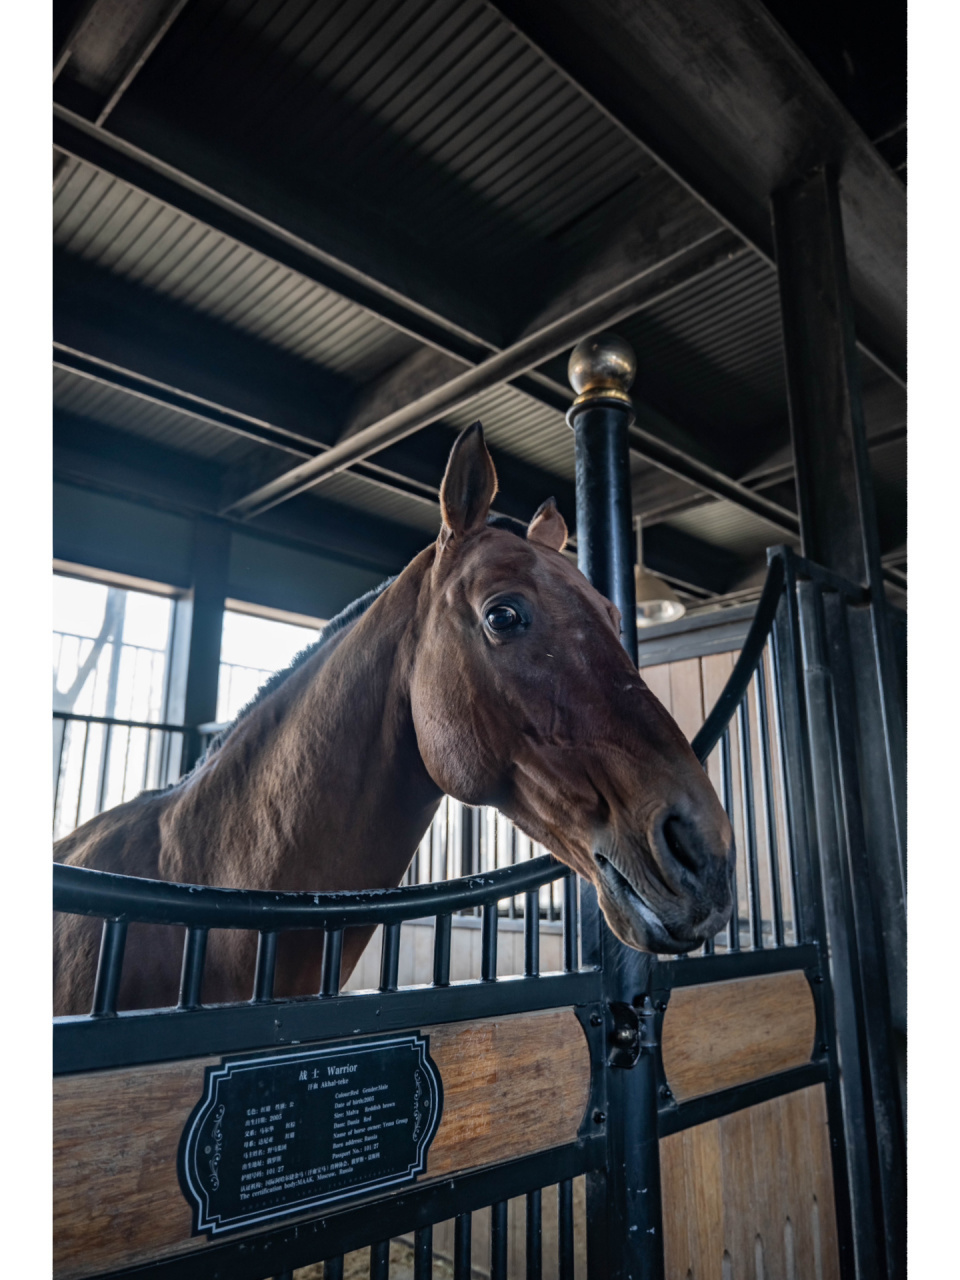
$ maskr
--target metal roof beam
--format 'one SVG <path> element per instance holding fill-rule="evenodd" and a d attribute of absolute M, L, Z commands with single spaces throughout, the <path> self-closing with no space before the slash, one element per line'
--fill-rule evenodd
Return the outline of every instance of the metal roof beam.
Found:
<path fill-rule="evenodd" d="M 315 487 L 322 480 L 472 401 L 482 393 L 529 372 L 575 345 L 582 337 L 608 327 L 666 297 L 744 252 L 737 241 L 722 231 L 708 234 L 696 245 L 680 249 L 595 302 L 590 302 L 490 357 L 337 444 L 322 458 L 308 462 L 233 504 L 230 513 L 250 518 L 301 492 Z M 570 403 L 571 394 L 540 380 L 535 397 L 555 408 Z M 665 444 L 659 454 L 670 453 L 672 466 L 684 465 L 680 452 Z"/>
<path fill-rule="evenodd" d="M 857 124 L 759 0 L 648 0 L 642 5 L 625 5 L 618 0 L 553 0 L 485 0 L 630 138 L 661 164 L 715 216 L 744 239 L 772 266 L 775 260 L 769 203 L 773 192 L 822 164 L 838 166 L 847 252 L 860 348 L 899 382 L 906 381 L 906 204 L 904 187 Z"/>
<path fill-rule="evenodd" d="M 84 101 L 89 114 L 98 126 L 104 123 L 181 12 L 188 0 L 141 0 L 135 5 L 128 0 L 95 0 L 84 8 L 55 56 L 54 81 L 66 70 L 65 80 L 72 81 L 70 86 Z"/>
<path fill-rule="evenodd" d="M 505 349 L 479 360 L 475 337 L 466 347 L 458 338 L 456 355 L 466 367 L 461 373 L 438 382 L 417 399 L 358 429 L 329 449 L 230 503 L 224 513 L 249 519 L 310 488 L 473 400 L 487 389 L 509 382 L 561 412 L 569 405 L 571 394 L 538 371 L 537 366 L 566 351 L 585 335 L 610 326 L 668 296 L 746 251 L 737 239 L 716 228 L 714 219 L 690 216 L 689 203 L 680 202 L 656 243 L 642 237 L 629 247 L 632 273 L 617 287 L 608 257 L 595 268 L 592 285 L 600 295 L 569 285 L 560 314 L 557 301 L 542 314 L 556 317 Z M 442 352 L 444 375 L 450 371 L 449 328 L 440 343 L 436 331 L 437 317 L 425 318 L 420 309 L 338 262 L 309 243 L 135 147 L 59 108 L 54 108 L 56 145 L 231 235 L 251 247 L 370 308 L 391 324 L 399 321 L 388 313 L 400 305 L 405 320 L 419 320 L 417 337 L 429 342 L 428 329 Z M 721 472 L 639 425 L 631 429 L 631 449 L 646 460 L 718 497 L 737 503 L 767 520 L 778 533 L 796 533 L 796 515 L 753 493 Z M 673 198 L 674 186 L 666 187 L 665 197 Z M 427 386 L 434 375 L 423 369 Z"/>
<path fill-rule="evenodd" d="M 59 106 L 54 108 L 54 141 L 64 151 L 98 167 L 362 305 L 384 319 L 437 348 L 436 360 L 424 357 L 420 367 L 421 385 L 430 389 L 414 401 L 400 400 L 400 390 L 387 384 L 375 391 L 347 425 L 348 435 L 324 456 L 250 493 L 231 506 L 231 513 L 251 517 L 428 424 L 492 387 L 507 382 L 563 413 L 572 398 L 568 388 L 558 386 L 535 368 L 585 336 L 655 302 L 744 252 L 741 243 L 677 194 L 676 184 L 668 184 L 653 205 L 645 208 L 641 227 L 657 222 L 661 198 L 666 216 L 658 236 L 639 234 L 635 226 L 618 251 L 608 247 L 594 263 L 584 286 L 573 283 L 541 313 L 545 324 L 502 351 L 402 298 L 274 223 L 104 130 L 97 129 Z M 637 428 L 631 441 L 641 456 L 687 478 L 682 450 L 660 445 L 653 434 Z M 368 418 L 391 401 L 399 406 L 371 423 Z M 698 464 L 694 483 L 705 484 L 709 474 Z M 451 379 L 447 376 L 459 358 L 464 371 Z M 728 483 L 718 495 L 737 500 Z"/>

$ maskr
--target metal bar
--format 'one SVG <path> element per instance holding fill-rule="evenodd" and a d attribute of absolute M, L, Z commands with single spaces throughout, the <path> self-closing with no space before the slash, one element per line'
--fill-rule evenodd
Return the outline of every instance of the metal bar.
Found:
<path fill-rule="evenodd" d="M 558 1183 L 558 1258 L 559 1280 L 574 1280 L 574 1241 L 573 1218 L 573 1189 L 572 1180 L 567 1179 Z"/>
<path fill-rule="evenodd" d="M 450 978 L 452 916 L 448 913 L 437 917 L 435 925 L 433 984 L 438 987 L 445 987 L 449 985 Z"/>
<path fill-rule="evenodd" d="M 278 933 L 274 931 L 260 930 L 258 939 L 253 1001 L 258 1002 L 268 1001 L 273 998 Z"/>
<path fill-rule="evenodd" d="M 417 1229 L 415 1233 L 414 1256 L 414 1280 L 431 1280 L 433 1268 L 433 1228 L 431 1224 Z"/>
<path fill-rule="evenodd" d="M 389 1250 L 390 1240 L 385 1240 L 372 1245 L 370 1259 L 370 1280 L 389 1280 Z"/>
<path fill-rule="evenodd" d="M 817 585 L 800 581 L 797 587 L 803 658 L 805 698 L 809 729 L 813 816 L 823 882 L 823 893 L 833 992 L 837 1010 L 836 1027 L 838 1055 L 844 1065 L 839 1080 L 842 1105 L 841 1127 L 833 1136 L 844 1135 L 847 1152 L 853 1252 L 858 1280 L 884 1276 L 886 1248 L 882 1225 L 882 1212 L 875 1199 L 876 1169 L 873 1117 L 870 1102 L 864 1091 L 867 1072 L 862 1053 L 866 1041 L 865 1008 L 858 989 L 855 923 L 845 867 L 844 836 L 839 802 L 840 784 L 832 691 L 822 640 Z"/>
<path fill-rule="evenodd" d="M 344 1263 L 343 1254 L 338 1256 L 324 1260 L 324 1270 L 323 1274 L 324 1280 L 343 1280 L 344 1270 Z"/>
<path fill-rule="evenodd" d="M 127 929 L 126 921 L 104 920 L 91 1012 L 93 1017 L 111 1017 L 116 1015 L 116 1005 L 122 968 Z"/>
<path fill-rule="evenodd" d="M 185 1012 L 174 1008 L 144 1012 L 125 1012 L 108 1019 L 81 1017 L 54 1021 L 54 1073 L 62 1074 L 251 1049 L 353 1036 L 361 1024 L 381 1034 L 420 1025 L 436 1025 L 464 1020 L 464 1000 L 469 1000 L 470 1018 L 498 1017 L 544 1009 L 574 1006 L 601 999 L 601 979 L 596 971 L 584 969 L 574 974 L 546 974 L 536 981 L 456 983 L 447 988 L 422 986 L 391 993 L 386 1000 L 383 992 L 344 992 L 329 1000 L 284 1001 L 282 1027 L 277 1028 L 277 1008 L 271 1003 L 242 1002 Z"/>
<path fill-rule="evenodd" d="M 738 739 L 741 785 L 741 796 L 744 819 L 751 943 L 755 949 L 762 949 L 762 911 L 759 882 L 759 872 L 752 767 L 752 753 L 747 699 L 745 695 L 738 708 Z"/>
<path fill-rule="evenodd" d="M 318 1258 L 369 1247 L 372 1219 L 376 1233 L 388 1239 L 407 1234 L 420 1226 L 446 1221 L 490 1205 L 496 1198 L 510 1199 L 523 1195 L 531 1185 L 550 1185 L 550 1179 L 574 1177 L 603 1164 L 603 1143 L 593 1138 L 525 1158 L 446 1178 L 352 1206 L 223 1241 L 215 1241 L 176 1257 L 157 1260 L 123 1271 L 123 1280 L 208 1280 L 215 1276 L 237 1280 L 261 1280 L 274 1269 L 280 1256 L 296 1269 L 314 1264 Z M 464 1280 L 471 1280 L 469 1269 L 456 1274 Z"/>
<path fill-rule="evenodd" d="M 454 1280 L 471 1280 L 472 1268 L 471 1260 L 472 1230 L 472 1217 L 470 1212 L 460 1212 L 455 1219 L 454 1254 Z"/>
<path fill-rule="evenodd" d="M 784 925 L 780 873 L 771 748 L 769 730 L 768 709 L 765 664 L 762 659 L 757 668 L 758 741 L 761 758 L 761 773 L 771 887 L 772 913 L 772 926 L 774 945 L 782 946 L 784 942 Z"/>
<path fill-rule="evenodd" d="M 483 981 L 495 981 L 497 974 L 498 912 L 496 903 L 488 903 L 483 906 L 481 933 L 481 976 Z"/>
<path fill-rule="evenodd" d="M 729 725 L 723 731 L 720 741 L 721 747 L 720 763 L 721 767 L 721 787 L 723 807 L 732 824 L 734 815 L 730 734 Z M 731 869 L 731 886 L 733 909 L 727 928 L 728 950 L 735 953 L 740 951 L 740 935 L 738 880 L 735 861 Z"/>
<path fill-rule="evenodd" d="M 325 932 L 323 952 L 320 996 L 329 997 L 337 995 L 340 989 L 343 936 L 343 929 L 329 929 Z"/>
<path fill-rule="evenodd" d="M 398 973 L 401 927 L 400 923 L 384 924 L 382 942 L 380 990 L 384 992 L 396 991 L 398 987 Z"/>
<path fill-rule="evenodd" d="M 635 552 L 632 530 L 632 508 L 627 430 L 633 413 L 630 401 L 620 402 L 598 396 L 569 411 L 575 439 L 578 553 L 578 566 L 591 583 L 618 608 L 621 616 L 621 642 L 634 663 L 637 659 L 635 583 L 633 572 Z"/>
<path fill-rule="evenodd" d="M 178 1005 L 179 1009 L 194 1009 L 200 1007 L 203 974 L 208 934 L 208 929 L 201 927 L 187 928 L 185 939 Z"/>
<path fill-rule="evenodd" d="M 563 881 L 563 939 L 564 971 L 569 972 L 575 971 L 579 966 L 578 881 L 575 872 L 568 872 Z"/>
<path fill-rule="evenodd" d="M 539 895 L 538 890 L 530 890 L 525 895 L 524 924 L 524 975 L 528 977 L 538 976 L 540 969 L 539 942 L 540 938 Z"/>
<path fill-rule="evenodd" d="M 658 1136 L 664 1137 L 746 1109 L 792 1092 L 828 1082 L 830 1072 L 829 1064 L 825 1056 L 819 1054 L 816 1061 L 742 1085 L 705 1095 L 659 1111 Z M 775 1176 L 774 1169 L 763 1171 L 771 1176 Z"/>
<path fill-rule="evenodd" d="M 778 557 L 771 560 L 756 612 L 736 663 L 716 703 L 692 741 L 692 749 L 703 764 L 717 743 L 746 692 L 754 672 L 761 659 L 783 590 L 784 570 L 782 558 Z"/>
<path fill-rule="evenodd" d="M 207 886 L 192 886 L 98 871 L 66 864 L 53 864 L 54 909 L 75 914 L 134 919 L 146 922 L 244 929 L 343 928 L 362 924 L 399 922 L 494 903 L 511 894 L 519 894 L 564 876 L 568 870 L 549 854 L 511 867 L 455 880 L 386 890 L 322 893 L 286 891 L 233 890 Z"/>
<path fill-rule="evenodd" d="M 508 1201 L 502 1200 L 491 1205 L 490 1270 L 490 1280 L 507 1280 L 508 1211 Z"/>
<path fill-rule="evenodd" d="M 83 795 L 83 789 L 86 772 L 87 758 L 89 742 L 90 728 L 89 724 L 85 724 L 83 746 L 81 757 L 81 763 L 80 774 L 77 791 L 77 798 L 73 823 L 75 829 L 80 823 L 80 812 Z M 56 885 L 56 864 L 54 874 L 54 885 Z"/>
<path fill-rule="evenodd" d="M 526 1194 L 526 1246 L 525 1250 L 526 1280 L 542 1280 L 542 1192 L 540 1188 Z"/>

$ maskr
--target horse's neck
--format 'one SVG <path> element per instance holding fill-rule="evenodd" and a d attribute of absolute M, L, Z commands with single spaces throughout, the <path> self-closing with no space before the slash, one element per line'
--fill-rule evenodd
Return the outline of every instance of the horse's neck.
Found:
<path fill-rule="evenodd" d="M 160 871 L 164 877 L 241 887 L 340 889 L 385 886 L 398 883 L 442 796 L 420 758 L 410 709 L 409 677 L 416 637 L 416 609 L 422 577 L 413 564 L 355 624 L 304 664 L 235 727 L 215 754 L 176 794 L 162 825 L 165 829 Z"/>

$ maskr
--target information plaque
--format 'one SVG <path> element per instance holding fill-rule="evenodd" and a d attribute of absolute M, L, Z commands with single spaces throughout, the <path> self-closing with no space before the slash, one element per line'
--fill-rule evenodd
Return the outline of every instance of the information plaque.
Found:
<path fill-rule="evenodd" d="M 181 1187 L 193 1210 L 195 1234 L 216 1235 L 255 1226 L 413 1181 L 422 1173 L 442 1112 L 442 1082 L 429 1053 L 428 1036 L 405 1034 L 365 1040 L 330 1043 L 318 1048 L 230 1058 L 206 1069 L 204 1093 L 183 1131 L 178 1162 Z"/>

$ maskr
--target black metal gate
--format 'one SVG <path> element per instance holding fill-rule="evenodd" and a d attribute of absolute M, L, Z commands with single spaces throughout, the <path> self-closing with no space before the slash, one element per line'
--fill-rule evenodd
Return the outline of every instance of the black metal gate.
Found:
<path fill-rule="evenodd" d="M 54 1023 L 54 1069 L 65 1092 L 57 1105 L 57 1275 L 257 1280 L 325 1259 L 327 1280 L 342 1275 L 344 1253 L 371 1245 L 370 1277 L 387 1277 L 390 1238 L 412 1235 L 417 1278 L 432 1275 L 434 1224 L 455 1219 L 453 1271 L 458 1280 L 471 1276 L 471 1214 L 490 1208 L 489 1276 L 502 1280 L 508 1275 L 507 1202 L 526 1197 L 524 1276 L 542 1276 L 542 1188 L 558 1186 L 557 1275 L 572 1280 L 585 1255 L 588 1280 L 664 1276 L 664 1233 L 674 1207 L 661 1191 L 662 1140 L 811 1086 L 826 1086 L 838 1252 L 823 1274 L 894 1277 L 903 1269 L 903 1128 L 893 1061 L 881 923 L 864 868 L 868 849 L 859 794 L 854 678 L 846 636 L 851 614 L 866 606 L 863 591 L 776 547 L 754 621 L 728 685 L 693 743 L 702 762 L 716 749 L 725 808 L 738 807 L 743 836 L 738 910 L 727 931 L 695 957 L 663 960 L 627 949 L 614 938 L 599 915 L 594 891 L 549 857 L 448 883 L 355 894 L 255 893 L 147 882 L 66 866 L 54 866 L 54 909 L 105 920 L 92 1012 Z M 336 1202 L 219 1236 L 174 1225 L 121 1246 L 107 1227 L 91 1238 L 76 1219 L 79 1189 L 106 1202 L 123 1194 L 121 1165 L 63 1135 L 98 1082 L 119 1097 L 141 1071 L 174 1072 L 174 1064 L 285 1060 L 335 1044 L 341 1050 L 433 1029 L 479 1026 L 548 1010 L 573 1011 L 586 1038 L 586 1101 L 579 1124 L 560 1141 L 512 1157 L 506 1120 L 502 1159 L 465 1133 L 451 1174 L 422 1173 L 393 1188 L 347 1190 Z M 796 971 L 806 977 L 815 1014 L 814 1046 L 806 1060 L 719 1088 L 678 1097 L 662 1040 L 681 990 L 753 991 L 728 985 Z M 148 1012 L 115 1012 L 127 924 L 132 921 L 177 924 L 187 929 L 178 1007 Z M 260 943 L 250 1003 L 203 1008 L 199 999 L 209 929 L 256 929 Z M 293 927 L 325 930 L 323 981 L 315 999 L 278 1000 L 272 997 L 277 934 Z M 340 991 L 343 929 L 373 923 L 383 925 L 379 990 Z M 410 989 L 398 984 L 401 926 L 424 916 L 434 919 L 433 983 Z M 482 912 L 480 978 L 450 982 L 451 915 L 470 906 Z M 563 883 L 563 971 L 541 973 L 538 889 L 556 879 Z M 497 978 L 498 903 L 523 901 L 524 974 Z M 574 1236 L 573 1179 L 586 1174 L 586 1246 Z M 786 821 L 778 836 L 773 810 L 774 772 L 782 785 Z M 152 1123 L 147 1115 L 125 1114 L 116 1102 L 125 1132 Z M 552 1044 L 534 1045 L 548 1081 Z M 160 1157 L 146 1136 L 149 1159 L 177 1160 L 176 1150 Z M 546 1091 L 540 1104 L 547 1113 L 561 1101 Z M 502 1097 L 522 1084 L 520 1067 Z M 75 1189 L 61 1196 L 61 1176 Z"/>

